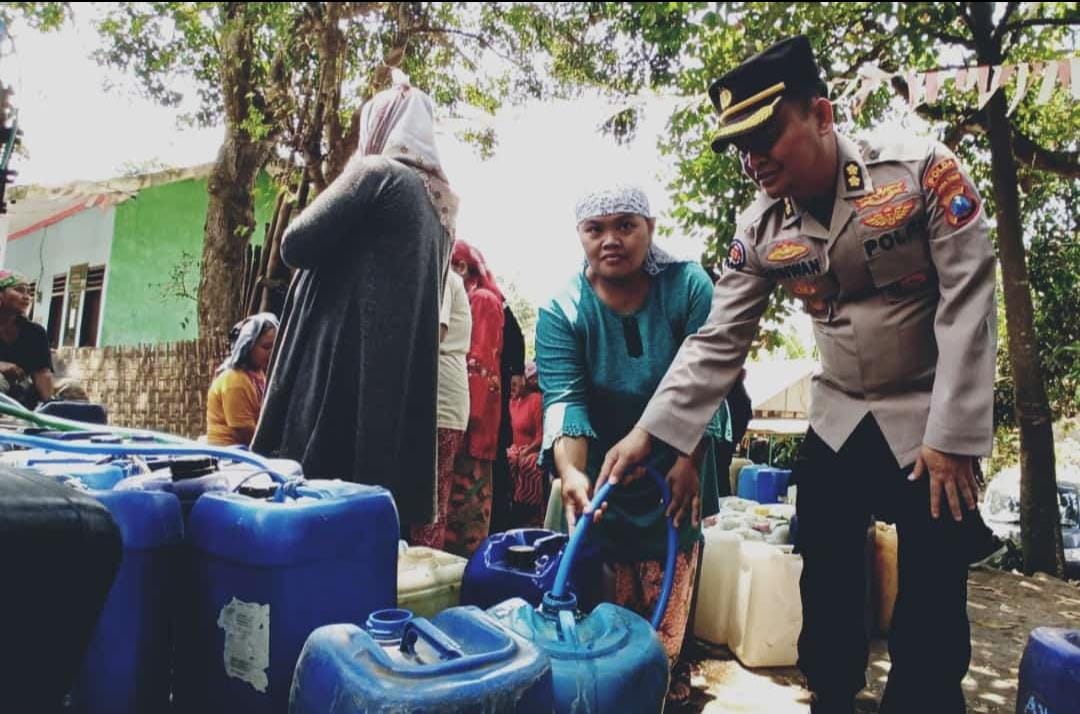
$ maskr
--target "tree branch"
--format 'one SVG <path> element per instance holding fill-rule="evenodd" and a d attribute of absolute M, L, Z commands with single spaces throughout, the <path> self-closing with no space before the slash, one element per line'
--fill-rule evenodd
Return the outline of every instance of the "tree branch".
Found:
<path fill-rule="evenodd" d="M 1080 17 L 1066 17 L 1064 18 L 1029 18 L 1017 21 L 1006 26 L 1004 31 L 1012 31 L 1035 26 L 1080 26 Z"/>
<path fill-rule="evenodd" d="M 1020 6 L 1020 2 L 1009 2 L 1007 5 L 1001 21 L 998 26 L 994 31 L 993 35 L 993 39 L 996 44 L 1000 44 L 1005 34 L 1008 30 L 1008 23 L 1012 16 Z"/>
<path fill-rule="evenodd" d="M 1049 150 L 1041 146 L 1015 126 L 1012 126 L 1013 152 L 1018 162 L 1023 163 L 1028 166 L 1053 173 L 1066 178 L 1076 179 L 1080 178 L 1080 152 L 1059 152 Z"/>

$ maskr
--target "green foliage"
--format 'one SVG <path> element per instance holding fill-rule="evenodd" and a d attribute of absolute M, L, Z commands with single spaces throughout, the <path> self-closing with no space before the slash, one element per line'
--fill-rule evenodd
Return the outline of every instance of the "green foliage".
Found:
<path fill-rule="evenodd" d="M 33 30 L 44 32 L 56 30 L 71 18 L 71 4 L 67 2 L 5 2 L 0 4 L 0 20 L 5 28 L 10 28 L 13 22 L 20 22 L 24 23 Z"/>

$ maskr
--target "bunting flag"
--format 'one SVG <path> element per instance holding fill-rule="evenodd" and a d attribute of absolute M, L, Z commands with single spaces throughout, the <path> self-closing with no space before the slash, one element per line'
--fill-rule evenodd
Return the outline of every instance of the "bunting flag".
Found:
<path fill-rule="evenodd" d="M 1028 89 L 1029 67 L 1026 63 L 1018 65 L 1017 83 L 1013 93 L 1013 97 L 1007 111 L 1007 115 L 1011 115 L 1015 110 L 1026 94 Z"/>
<path fill-rule="evenodd" d="M 860 112 L 871 94 L 897 76 L 903 78 L 907 86 L 907 102 L 912 109 L 923 103 L 935 103 L 951 79 L 954 91 L 963 93 L 975 90 L 977 106 L 981 110 L 1000 89 L 1009 95 L 1008 113 L 1012 114 L 1028 94 L 1038 84 L 1038 92 L 1035 98 L 1037 104 L 1046 104 L 1058 86 L 1074 99 L 1080 99 L 1080 55 L 1056 60 L 991 66 L 963 67 L 955 70 L 938 69 L 927 71 L 903 70 L 890 74 L 870 64 L 859 68 L 858 76 L 849 80 L 835 80 L 830 83 L 830 93 L 838 103 L 850 104 L 856 115 Z"/>

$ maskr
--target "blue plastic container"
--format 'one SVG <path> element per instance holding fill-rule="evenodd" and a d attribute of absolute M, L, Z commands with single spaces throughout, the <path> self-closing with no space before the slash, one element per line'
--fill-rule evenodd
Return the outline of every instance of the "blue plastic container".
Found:
<path fill-rule="evenodd" d="M 169 704 L 172 655 L 171 626 L 176 556 L 183 537 L 183 527 L 179 504 L 175 496 L 166 493 L 91 491 L 91 495 L 106 506 L 120 530 L 123 549 L 121 564 L 97 623 L 81 669 L 70 697 L 70 711 L 86 714 L 139 714 L 143 712 L 166 712 Z"/>
<path fill-rule="evenodd" d="M 113 488 L 122 480 L 130 475 L 131 464 L 127 462 L 116 462 L 105 464 L 97 464 L 75 461 L 58 461 L 33 459 L 27 462 L 27 467 L 32 468 L 44 474 L 52 476 L 67 476 L 78 480 L 91 490 L 107 491 Z"/>
<path fill-rule="evenodd" d="M 1080 711 L 1080 630 L 1040 627 L 1031 632 L 1020 666 L 1018 692 L 1016 707 L 1017 714 L 1074 714 Z"/>
<path fill-rule="evenodd" d="M 617 712 L 649 714 L 662 711 L 669 680 L 669 668 L 667 656 L 657 635 L 648 621 L 629 610 L 607 603 L 599 604 L 589 615 L 581 616 L 572 609 L 538 608 L 521 599 L 514 599 L 491 608 L 488 613 L 505 628 L 527 640 L 551 658 L 555 705 L 554 711 L 560 714 L 575 712 Z"/>
<path fill-rule="evenodd" d="M 781 469 L 765 466 L 751 465 L 743 468 L 739 474 L 738 496 L 764 504 L 777 503 L 786 494 L 791 471 L 786 469 Z"/>
<path fill-rule="evenodd" d="M 741 498 L 751 498 L 748 496 L 743 496 L 744 492 L 754 492 L 756 488 L 756 479 L 755 474 L 760 470 L 769 466 L 765 464 L 750 464 L 743 467 L 739 471 L 736 483 L 735 495 Z"/>
<path fill-rule="evenodd" d="M 271 500 L 234 493 L 205 493 L 194 506 L 188 522 L 190 585 L 178 632 L 174 700 L 179 711 L 202 714 L 208 712 L 285 713 L 293 671 L 306 638 L 319 626 L 341 623 L 363 623 L 372 611 L 395 606 L 399 524 L 393 499 L 385 489 L 340 481 L 309 481 L 297 489 L 284 488 Z"/>
<path fill-rule="evenodd" d="M 511 598 L 521 598 L 538 607 L 544 594 L 552 588 L 557 570 L 568 541 L 568 535 L 544 529 L 517 529 L 489 536 L 467 562 L 462 581 L 461 600 L 462 605 L 474 605 L 485 609 Z M 590 610 L 602 600 L 603 590 L 602 560 L 599 550 L 584 544 L 571 572 L 570 585 L 584 610 Z"/>
<path fill-rule="evenodd" d="M 410 712 L 550 714 L 553 710 L 551 668 L 547 657 L 521 638 L 498 627 L 482 610 L 470 606 L 447 609 L 429 621 L 422 617 L 400 621 L 397 634 L 383 623 L 375 632 L 363 630 L 354 625 L 335 625 L 317 629 L 306 643 L 294 676 L 289 710 L 291 714 L 366 714 Z"/>

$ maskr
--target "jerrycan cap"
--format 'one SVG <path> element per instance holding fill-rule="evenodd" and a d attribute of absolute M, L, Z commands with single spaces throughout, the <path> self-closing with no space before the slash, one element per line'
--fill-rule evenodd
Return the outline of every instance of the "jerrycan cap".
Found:
<path fill-rule="evenodd" d="M 372 612 L 366 620 L 365 628 L 374 639 L 381 643 L 393 643 L 401 640 L 405 626 L 414 616 L 412 611 L 405 609 L 383 609 Z"/>
<path fill-rule="evenodd" d="M 535 567 L 537 555 L 537 549 L 531 545 L 513 545 L 508 548 L 506 554 L 507 563 L 515 570 L 532 571 Z"/>
<path fill-rule="evenodd" d="M 578 604 L 576 596 L 572 593 L 568 593 L 563 597 L 559 597 L 549 591 L 544 594 L 539 611 L 543 614 L 558 618 L 560 612 L 565 611 L 576 611 Z"/>

